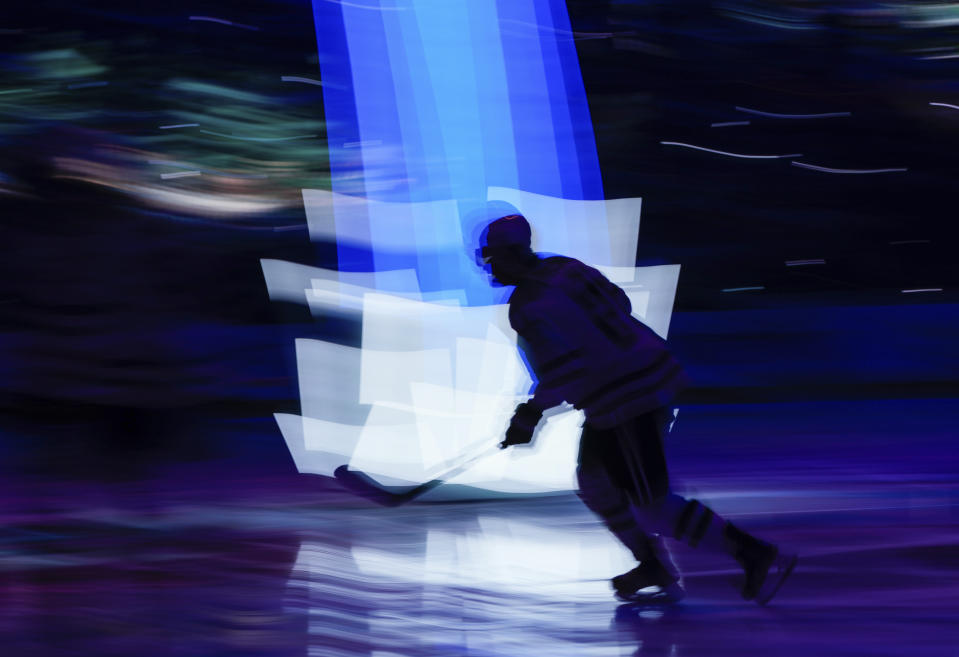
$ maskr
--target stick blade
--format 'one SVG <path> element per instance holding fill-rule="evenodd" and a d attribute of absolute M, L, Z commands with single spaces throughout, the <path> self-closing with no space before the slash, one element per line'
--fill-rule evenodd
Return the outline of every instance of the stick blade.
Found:
<path fill-rule="evenodd" d="M 341 465 L 334 470 L 334 477 L 343 487 L 357 495 L 383 506 L 396 506 L 398 502 L 395 495 L 386 490 L 366 474 L 348 469 L 348 465 Z"/>

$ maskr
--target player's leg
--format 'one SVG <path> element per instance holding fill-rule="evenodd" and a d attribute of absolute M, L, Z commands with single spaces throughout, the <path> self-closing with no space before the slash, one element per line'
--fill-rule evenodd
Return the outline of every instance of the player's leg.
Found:
<path fill-rule="evenodd" d="M 577 472 L 580 489 L 579 495 L 589 509 L 598 515 L 614 535 L 629 549 L 640 564 L 630 571 L 614 578 L 612 584 L 617 596 L 623 599 L 633 599 L 639 590 L 652 586 L 658 587 L 671 599 L 679 599 L 683 593 L 678 583 L 679 574 L 661 537 L 649 535 L 637 524 L 630 499 L 622 486 L 616 483 L 607 468 L 606 463 L 614 458 L 618 451 L 613 433 L 585 426 L 581 441 Z"/>
<path fill-rule="evenodd" d="M 744 531 L 695 499 L 688 500 L 672 493 L 651 504 L 636 508 L 638 521 L 652 531 L 656 531 L 687 543 L 693 547 L 704 546 L 708 549 L 729 554 L 742 566 L 745 577 L 741 592 L 744 599 L 754 599 L 763 605 L 772 597 L 796 564 L 796 555 L 781 553 L 777 546 L 762 540 Z"/>
<path fill-rule="evenodd" d="M 632 509 L 638 525 L 650 532 L 684 541 L 693 547 L 702 546 L 732 555 L 744 569 L 745 581 L 741 592 L 744 598 L 764 603 L 769 600 L 795 565 L 795 555 L 780 555 L 778 548 L 743 531 L 697 500 L 688 500 L 670 491 L 663 445 L 668 416 L 662 410 L 639 417 L 615 429 L 624 467 L 618 468 L 610 463 L 618 484 L 623 486 L 634 501 Z"/>

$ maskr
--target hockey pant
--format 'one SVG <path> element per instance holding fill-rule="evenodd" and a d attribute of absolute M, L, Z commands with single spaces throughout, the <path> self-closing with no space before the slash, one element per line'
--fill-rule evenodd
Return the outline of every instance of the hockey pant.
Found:
<path fill-rule="evenodd" d="M 714 550 L 726 552 L 730 549 L 724 536 L 725 520 L 696 500 L 688 500 L 671 492 L 663 444 L 672 416 L 668 409 L 661 408 L 609 429 L 598 429 L 586 423 L 582 430 L 577 471 L 580 497 L 589 508 L 600 517 L 610 530 L 633 554 L 638 561 L 658 559 L 670 574 L 677 572 L 661 539 L 668 537 L 687 542 L 692 546 L 703 545 Z"/>

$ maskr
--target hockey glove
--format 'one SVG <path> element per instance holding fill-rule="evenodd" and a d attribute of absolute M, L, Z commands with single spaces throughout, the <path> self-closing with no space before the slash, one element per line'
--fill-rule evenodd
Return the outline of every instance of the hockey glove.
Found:
<path fill-rule="evenodd" d="M 542 412 L 535 408 L 527 402 L 519 405 L 515 411 L 509 427 L 506 432 L 505 440 L 498 445 L 501 449 L 520 444 L 529 444 L 532 440 L 533 434 L 538 423 L 542 416 Z"/>

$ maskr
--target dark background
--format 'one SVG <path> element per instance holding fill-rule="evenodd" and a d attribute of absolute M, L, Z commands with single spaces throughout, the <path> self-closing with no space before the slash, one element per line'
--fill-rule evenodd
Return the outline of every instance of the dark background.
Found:
<path fill-rule="evenodd" d="M 305 307 L 268 301 L 258 259 L 277 258 L 318 266 L 335 267 L 334 245 L 308 242 L 299 189 L 328 187 L 321 87 L 280 82 L 283 75 L 319 78 L 312 10 L 308 2 L 35 3 L 5 17 L 0 43 L 0 199 L 3 234 L 0 286 L 0 456 L 4 473 L 138 479 L 176 468 L 202 472 L 295 473 L 272 412 L 298 412 L 293 337 L 316 337 L 355 344 L 358 327 L 336 319 L 313 320 Z M 913 400 L 937 400 L 922 407 L 947 427 L 955 413 L 959 297 L 953 245 L 954 181 L 959 155 L 959 111 L 929 103 L 959 104 L 959 59 L 921 59 L 953 51 L 957 28 L 913 26 L 915 15 L 867 3 L 662 1 L 626 2 L 568 2 L 590 106 L 607 197 L 643 197 L 638 264 L 678 263 L 683 265 L 669 339 L 696 383 L 687 400 L 692 405 L 735 404 L 768 418 L 776 404 L 825 402 L 850 430 L 898 421 L 892 438 L 908 443 Z M 237 194 L 276 202 L 269 212 L 222 214 L 157 203 L 146 189 L 163 187 L 210 196 Z M 788 159 L 746 161 L 662 144 L 665 140 L 748 154 L 804 153 L 799 162 L 844 169 L 907 168 L 906 172 L 860 175 L 827 173 L 794 167 Z M 848 117 L 799 120 L 755 116 L 735 107 L 787 114 L 850 112 Z M 219 136 L 231 133 L 265 136 L 317 135 L 295 141 L 242 141 Z M 185 169 L 156 161 L 186 163 L 204 176 L 162 180 L 160 175 Z M 786 267 L 787 260 L 824 259 L 823 265 Z M 200 128 L 166 130 L 158 126 L 200 122 Z M 711 123 L 746 120 L 749 126 L 711 127 Z M 188 19 L 192 16 L 219 17 L 235 25 Z M 902 293 L 916 288 L 942 288 L 940 292 Z"/>

